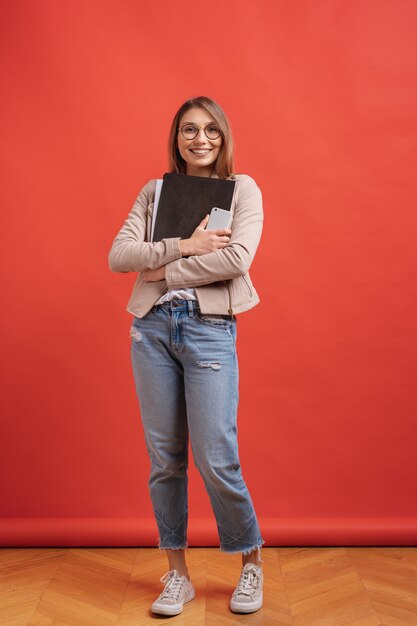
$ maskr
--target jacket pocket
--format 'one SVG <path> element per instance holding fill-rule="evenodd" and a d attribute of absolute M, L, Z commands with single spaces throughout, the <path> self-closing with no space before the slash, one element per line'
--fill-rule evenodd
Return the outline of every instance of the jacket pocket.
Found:
<path fill-rule="evenodd" d="M 235 278 L 230 281 L 231 294 L 232 304 L 232 308 L 250 302 L 253 298 L 253 289 L 250 277 L 246 274 Z"/>
<path fill-rule="evenodd" d="M 245 284 L 249 297 L 252 298 L 253 294 L 252 286 L 251 281 L 248 275 L 249 274 L 247 274 L 240 277 L 244 280 L 243 281 Z"/>

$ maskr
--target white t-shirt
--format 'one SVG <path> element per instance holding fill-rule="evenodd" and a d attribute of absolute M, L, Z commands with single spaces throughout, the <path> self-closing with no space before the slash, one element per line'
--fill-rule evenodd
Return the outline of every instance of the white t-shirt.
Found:
<path fill-rule="evenodd" d="M 172 300 L 174 298 L 179 298 L 187 300 L 197 300 L 194 288 L 176 288 L 178 289 L 171 290 L 159 298 L 155 305 L 160 304 L 164 302 Z"/>

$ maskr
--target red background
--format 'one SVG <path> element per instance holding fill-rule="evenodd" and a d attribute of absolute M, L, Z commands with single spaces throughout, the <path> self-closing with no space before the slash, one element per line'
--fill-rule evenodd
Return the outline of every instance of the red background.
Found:
<path fill-rule="evenodd" d="M 167 171 L 167 139 L 172 117 L 185 98 L 206 94 L 218 101 L 230 117 L 236 145 L 236 171 L 252 175 L 263 192 L 265 220 L 263 237 L 250 273 L 262 303 L 237 319 L 240 372 L 239 444 L 243 471 L 268 545 L 295 543 L 409 542 L 417 538 L 416 382 L 417 378 L 416 284 L 417 5 L 413 0 L 337 1 L 332 0 L 193 2 L 3 0 L 1 7 L 1 71 L 3 88 L 1 124 L 2 206 L 2 387 L 0 528 L 2 543 L 21 545 L 156 545 L 157 536 L 147 484 L 149 467 L 129 358 L 131 316 L 124 310 L 136 275 L 111 273 L 106 262 L 110 246 L 143 184 Z M 217 531 L 204 484 L 191 459 L 189 545 L 217 545 Z"/>

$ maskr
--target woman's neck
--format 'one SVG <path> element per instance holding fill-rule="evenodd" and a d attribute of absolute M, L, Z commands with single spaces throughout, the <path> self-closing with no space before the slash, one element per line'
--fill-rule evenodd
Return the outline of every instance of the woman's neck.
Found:
<path fill-rule="evenodd" d="M 208 166 L 204 168 L 191 168 L 191 172 L 189 166 L 187 163 L 186 170 L 186 174 L 188 175 L 206 177 L 212 177 L 215 168 L 213 164 L 213 166 Z"/>

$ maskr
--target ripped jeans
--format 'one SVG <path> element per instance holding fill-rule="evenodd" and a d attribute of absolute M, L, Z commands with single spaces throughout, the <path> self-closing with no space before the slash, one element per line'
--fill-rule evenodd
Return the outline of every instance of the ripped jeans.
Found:
<path fill-rule="evenodd" d="M 236 319 L 223 315 L 208 315 L 200 313 L 198 301 L 175 299 L 156 306 L 142 318 L 132 317 L 130 350 L 135 384 L 151 467 L 148 484 L 159 535 L 158 548 L 187 548 L 188 499 L 187 494 L 188 442 L 190 438 L 194 461 L 204 481 L 216 520 L 220 542 L 220 549 L 226 552 L 248 553 L 264 544 L 251 498 L 243 477 L 239 459 L 237 438 L 238 366 L 236 351 Z"/>

